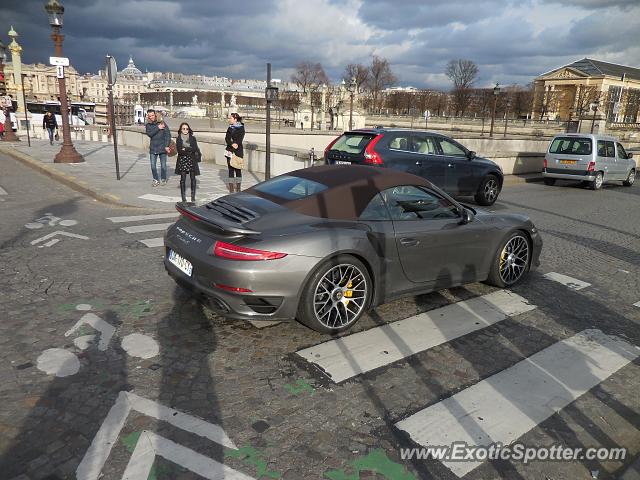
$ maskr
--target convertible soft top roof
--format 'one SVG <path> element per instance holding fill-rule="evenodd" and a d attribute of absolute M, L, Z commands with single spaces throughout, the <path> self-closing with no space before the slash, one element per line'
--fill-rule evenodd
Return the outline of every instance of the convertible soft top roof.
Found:
<path fill-rule="evenodd" d="M 396 186 L 413 185 L 432 187 L 432 183 L 421 177 L 391 169 L 359 165 L 327 165 L 292 171 L 285 175 L 303 178 L 328 186 L 327 190 L 298 200 L 287 200 L 264 193 L 252 188 L 246 192 L 262 197 L 287 208 L 302 214 L 316 217 L 340 220 L 356 220 L 372 199 L 379 192 Z"/>

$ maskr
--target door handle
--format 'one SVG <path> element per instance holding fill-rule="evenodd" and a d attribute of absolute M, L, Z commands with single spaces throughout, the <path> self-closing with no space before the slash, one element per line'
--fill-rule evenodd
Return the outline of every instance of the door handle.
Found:
<path fill-rule="evenodd" d="M 423 162 L 420 160 L 419 160 L 415 162 L 415 165 L 420 166 L 422 166 Z"/>
<path fill-rule="evenodd" d="M 409 247 L 418 245 L 420 243 L 419 240 L 417 240 L 413 238 L 402 238 L 400 241 L 401 245 Z"/>
<path fill-rule="evenodd" d="M 449 168 L 454 168 L 454 164 L 450 163 L 448 165 Z"/>

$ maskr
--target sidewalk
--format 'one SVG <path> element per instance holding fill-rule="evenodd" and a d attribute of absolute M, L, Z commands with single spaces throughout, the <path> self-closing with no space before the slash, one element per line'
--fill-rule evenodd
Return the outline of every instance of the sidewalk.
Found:
<path fill-rule="evenodd" d="M 62 142 L 55 142 L 52 147 L 47 140 L 32 140 L 30 148 L 25 140 L 18 143 L 0 143 L 0 152 L 5 153 L 52 178 L 76 190 L 100 201 L 116 205 L 166 211 L 173 210 L 175 202 L 180 201 L 179 177 L 173 173 L 177 156 L 168 158 L 168 183 L 164 186 L 152 187 L 152 178 L 148 152 L 118 145 L 120 171 L 121 181 L 116 179 L 115 161 L 112 144 L 82 141 L 73 142 L 76 149 L 85 158 L 85 162 L 76 164 L 54 164 L 53 159 L 60 149 Z M 196 199 L 198 204 L 205 203 L 228 193 L 227 184 L 227 169 L 211 163 L 202 162 L 200 166 L 201 174 L 198 178 L 198 185 Z M 244 170 L 242 188 L 245 189 L 263 180 L 263 176 Z M 187 178 L 187 198 L 190 198 L 189 180 Z M 160 169 L 158 160 L 158 174 Z"/>

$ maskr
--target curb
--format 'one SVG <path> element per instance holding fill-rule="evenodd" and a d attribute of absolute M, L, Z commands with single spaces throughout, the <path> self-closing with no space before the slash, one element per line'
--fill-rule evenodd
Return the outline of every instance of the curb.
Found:
<path fill-rule="evenodd" d="M 515 174 L 505 175 L 504 178 L 503 185 L 514 185 L 526 183 L 538 183 L 544 181 L 544 176 L 540 175 L 522 176 Z"/>
<path fill-rule="evenodd" d="M 164 210 L 151 207 L 145 207 L 130 205 L 122 202 L 114 195 L 107 193 L 101 193 L 94 190 L 84 181 L 78 180 L 43 163 L 24 153 L 5 146 L 0 146 L 0 152 L 9 156 L 29 167 L 48 177 L 61 183 L 66 186 L 99 202 L 114 206 L 132 209 L 159 211 L 164 211 Z"/>

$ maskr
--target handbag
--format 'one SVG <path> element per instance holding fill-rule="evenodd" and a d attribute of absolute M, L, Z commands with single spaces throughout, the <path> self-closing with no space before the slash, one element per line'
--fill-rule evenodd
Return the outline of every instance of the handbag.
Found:
<path fill-rule="evenodd" d="M 232 156 L 230 162 L 230 166 L 237 169 L 243 169 L 244 167 L 244 160 L 243 158 L 236 155 L 237 154 L 232 154 Z"/>
<path fill-rule="evenodd" d="M 175 141 L 172 140 L 168 146 L 169 150 L 170 151 L 166 154 L 171 157 L 172 157 L 176 155 L 177 153 L 177 149 Z"/>
<path fill-rule="evenodd" d="M 197 163 L 201 162 L 202 158 L 202 154 L 200 150 L 201 149 L 197 149 L 194 154 L 195 159 Z"/>

